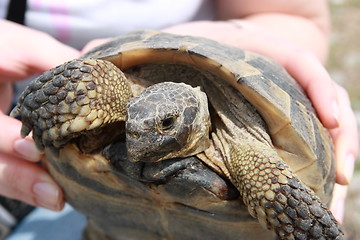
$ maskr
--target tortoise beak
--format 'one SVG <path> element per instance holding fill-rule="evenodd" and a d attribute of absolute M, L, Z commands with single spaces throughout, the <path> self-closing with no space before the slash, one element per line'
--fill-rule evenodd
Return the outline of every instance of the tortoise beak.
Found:
<path fill-rule="evenodd" d="M 126 123 L 126 145 L 128 157 L 129 161 L 134 162 L 142 161 L 143 162 L 155 162 L 170 158 L 173 158 L 173 153 L 178 151 L 181 149 L 181 145 L 175 137 L 171 135 L 167 136 L 159 134 L 154 128 L 148 129 L 145 130 L 135 124 L 131 124 L 128 120 Z"/>
<path fill-rule="evenodd" d="M 128 160 L 131 162 L 140 162 L 138 161 L 147 162 L 156 162 L 162 160 L 164 156 L 173 151 L 173 146 L 163 147 L 159 147 L 156 143 L 152 138 L 145 134 L 140 134 L 135 131 L 127 131 L 126 138 L 126 144 Z M 154 144 L 149 144 L 150 141 Z"/>
<path fill-rule="evenodd" d="M 171 143 L 159 145 L 155 144 L 150 144 L 146 143 L 147 138 L 144 145 L 144 138 L 142 141 L 140 137 L 134 137 L 128 134 L 126 140 L 127 154 L 129 162 L 140 162 L 138 161 L 147 162 L 157 162 L 166 159 L 171 158 L 171 154 L 174 148 L 178 148 L 178 144 L 172 140 Z"/>

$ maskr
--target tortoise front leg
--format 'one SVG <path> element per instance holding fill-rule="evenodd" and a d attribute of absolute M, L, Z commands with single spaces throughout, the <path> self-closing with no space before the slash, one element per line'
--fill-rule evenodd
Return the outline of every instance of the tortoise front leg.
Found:
<path fill-rule="evenodd" d="M 230 158 L 227 162 L 233 184 L 238 188 L 251 215 L 259 220 L 260 224 L 266 228 L 274 230 L 280 239 L 343 239 L 342 233 L 339 226 L 331 213 L 311 189 L 304 184 L 291 170 L 289 166 L 279 157 L 275 150 L 266 148 L 261 143 L 260 146 L 254 145 L 242 145 L 235 146 L 230 152 Z"/>
<path fill-rule="evenodd" d="M 93 135 L 102 136 L 96 132 L 99 128 L 115 122 L 125 121 L 126 113 L 126 105 L 128 100 L 132 95 L 130 87 L 124 74 L 115 65 L 108 61 L 96 59 L 75 59 L 48 71 L 40 76 L 32 82 L 30 84 L 21 96 L 17 105 L 10 114 L 14 117 L 22 117 L 22 124 L 21 134 L 24 138 L 33 129 L 33 136 L 36 144 L 39 149 L 50 146 L 50 147 L 61 148 L 72 139 L 81 135 L 85 132 Z M 96 143 L 104 143 L 104 139 L 100 139 L 92 144 L 98 138 L 94 138 L 90 141 L 83 140 L 87 143 L 85 145 L 93 144 L 86 149 L 89 152 L 97 147 Z M 114 132 L 114 127 L 110 132 Z"/>

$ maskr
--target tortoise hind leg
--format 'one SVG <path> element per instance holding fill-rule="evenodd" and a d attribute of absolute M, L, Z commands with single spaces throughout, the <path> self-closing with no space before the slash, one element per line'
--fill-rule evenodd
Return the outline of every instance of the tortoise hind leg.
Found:
<path fill-rule="evenodd" d="M 259 220 L 260 224 L 266 228 L 274 230 L 280 239 L 343 239 L 343 234 L 331 213 L 311 189 L 306 186 L 291 170 L 289 166 L 278 156 L 275 150 L 264 147 L 264 145 L 261 144 L 257 145 L 247 145 L 237 146 L 232 149 L 230 153 L 230 158 L 227 162 L 232 181 L 239 191 L 251 215 Z"/>

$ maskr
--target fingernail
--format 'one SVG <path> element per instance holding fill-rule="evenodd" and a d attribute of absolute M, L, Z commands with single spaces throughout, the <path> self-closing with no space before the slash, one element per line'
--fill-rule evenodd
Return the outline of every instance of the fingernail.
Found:
<path fill-rule="evenodd" d="M 59 197 L 60 193 L 58 187 L 54 184 L 47 182 L 38 182 L 40 183 L 36 183 L 33 187 L 33 192 L 35 193 L 36 199 L 38 204 L 48 209 L 55 210 L 59 210 Z"/>
<path fill-rule="evenodd" d="M 345 166 L 344 173 L 346 180 L 348 184 L 350 183 L 353 176 L 355 160 L 355 156 L 352 154 L 348 154 L 346 157 L 345 162 Z"/>
<path fill-rule="evenodd" d="M 41 153 L 40 152 L 36 147 L 33 141 L 25 139 L 19 139 L 14 142 L 14 150 L 26 159 L 33 161 L 39 161 Z"/>
<path fill-rule="evenodd" d="M 345 209 L 345 204 L 343 200 L 340 200 L 336 202 L 335 206 L 332 206 L 331 211 L 338 222 L 341 224 L 343 221 Z"/>
<path fill-rule="evenodd" d="M 335 100 L 333 100 L 332 105 L 333 116 L 336 121 L 336 125 L 339 126 L 339 105 L 337 101 Z"/>

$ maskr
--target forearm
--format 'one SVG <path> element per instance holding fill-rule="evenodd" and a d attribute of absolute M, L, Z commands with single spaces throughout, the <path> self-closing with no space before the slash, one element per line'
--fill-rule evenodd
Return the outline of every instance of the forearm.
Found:
<path fill-rule="evenodd" d="M 213 21 L 192 22 L 164 29 L 164 31 L 172 33 L 199 36 L 208 38 L 243 49 L 261 54 L 270 58 L 285 66 L 291 58 L 294 58 L 298 53 L 311 52 L 315 56 L 323 61 L 325 60 L 327 52 L 327 46 L 326 39 L 320 34 L 315 34 L 316 30 L 310 27 L 307 31 L 303 30 L 298 35 L 308 36 L 306 34 L 312 34 L 311 39 L 301 38 L 294 42 L 291 38 L 296 38 L 296 34 L 289 37 L 290 33 L 282 33 L 278 29 L 279 33 L 271 32 L 270 28 L 256 23 L 262 21 L 266 22 L 264 15 L 262 19 L 254 17 L 250 20 L 246 19 L 235 19 L 224 21 Z"/>
<path fill-rule="evenodd" d="M 258 28 L 258 31 L 263 31 L 264 35 L 272 36 L 273 38 L 277 38 L 284 42 L 288 41 L 288 44 L 292 44 L 295 48 L 297 47 L 305 49 L 312 53 L 323 63 L 326 61 L 328 53 L 328 38 L 327 34 L 320 30 L 313 22 L 308 19 L 297 16 L 274 13 L 264 13 L 262 14 L 251 15 L 241 20 L 233 20 L 240 22 L 239 26 L 241 26 L 241 22 L 245 21 L 252 24 Z M 242 44 L 234 42 L 233 45 Z M 236 41 L 236 37 L 232 39 Z"/>
<path fill-rule="evenodd" d="M 262 31 L 289 42 L 293 44 L 308 50 L 314 54 L 324 63 L 327 56 L 328 46 L 327 42 L 330 29 L 330 24 L 328 6 L 326 0 L 263 0 L 218 0 L 216 8 L 218 20 L 241 19 L 257 27 Z"/>

